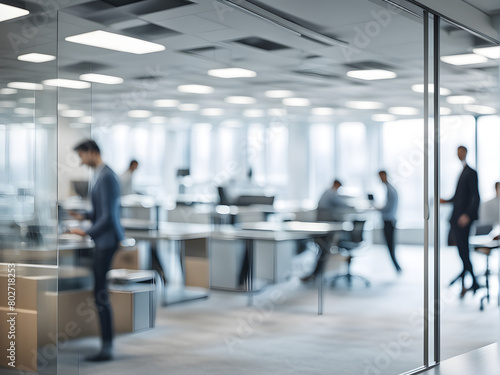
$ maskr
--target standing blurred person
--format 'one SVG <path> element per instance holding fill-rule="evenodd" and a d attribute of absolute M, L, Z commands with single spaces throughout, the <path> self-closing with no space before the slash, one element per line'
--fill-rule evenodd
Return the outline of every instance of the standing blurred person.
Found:
<path fill-rule="evenodd" d="M 396 225 L 396 216 L 398 204 L 398 194 L 396 190 L 388 181 L 386 171 L 382 170 L 379 173 L 380 180 L 386 187 L 386 203 L 384 207 L 380 209 L 380 210 L 384 224 L 384 235 L 391 258 L 397 272 L 400 273 L 402 270 L 396 258 L 394 234 Z"/>
<path fill-rule="evenodd" d="M 469 237 L 471 225 L 473 221 L 478 219 L 478 213 L 480 200 L 478 188 L 478 179 L 477 172 L 467 165 L 466 160 L 467 152 L 467 148 L 463 146 L 459 146 L 457 150 L 457 155 L 463 166 L 463 169 L 457 184 L 455 195 L 448 200 L 440 199 L 440 203 L 453 203 L 453 208 L 452 215 L 450 219 L 450 240 L 454 240 L 458 249 L 459 255 L 463 264 L 463 271 L 449 284 L 451 285 L 459 279 L 462 278 L 462 291 L 459 296 L 463 298 L 466 292 L 471 290 L 475 293 L 479 286 L 475 277 L 472 264 L 470 260 Z M 466 272 L 469 272 L 472 278 L 472 284 L 470 288 L 465 288 L 464 283 Z"/>
<path fill-rule="evenodd" d="M 124 231 L 120 223 L 120 185 L 117 177 L 113 171 L 102 161 L 98 145 L 93 140 L 88 140 L 73 148 L 78 154 L 83 164 L 92 168 L 94 172 L 90 190 L 92 210 L 85 214 L 70 213 L 79 220 L 90 219 L 92 223 L 91 227 L 86 231 L 79 229 L 74 229 L 70 232 L 83 236 L 89 236 L 94 240 L 95 248 L 93 261 L 94 285 L 94 298 L 100 321 L 102 341 L 101 351 L 96 355 L 85 358 L 89 361 L 106 361 L 112 359 L 113 324 L 109 293 L 107 289 L 107 280 L 106 275 L 110 267 L 112 258 L 124 236 Z"/>
<path fill-rule="evenodd" d="M 137 160 L 131 160 L 129 167 L 123 174 L 119 176 L 121 187 L 121 193 L 122 195 L 126 195 L 133 194 L 134 192 L 132 188 L 132 180 L 134 171 L 138 168 L 138 164 L 139 165 Z"/>

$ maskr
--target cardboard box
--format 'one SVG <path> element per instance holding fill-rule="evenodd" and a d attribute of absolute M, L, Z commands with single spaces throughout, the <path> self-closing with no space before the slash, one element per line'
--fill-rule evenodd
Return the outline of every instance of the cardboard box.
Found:
<path fill-rule="evenodd" d="M 141 269 L 140 267 L 140 263 L 139 250 L 136 248 L 131 250 L 120 250 L 116 252 L 113 258 L 111 269 L 130 269 L 137 270 Z"/>
<path fill-rule="evenodd" d="M 198 287 L 209 288 L 209 263 L 208 259 L 204 258 L 196 257 L 190 257 L 186 256 L 185 259 L 186 278 L 185 282 L 187 286 L 194 286 Z"/>

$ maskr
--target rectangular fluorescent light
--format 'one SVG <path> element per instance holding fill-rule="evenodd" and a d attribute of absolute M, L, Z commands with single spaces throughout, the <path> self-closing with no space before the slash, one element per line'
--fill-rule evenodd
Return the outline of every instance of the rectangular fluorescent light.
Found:
<path fill-rule="evenodd" d="M 27 90 L 34 90 L 36 91 L 43 90 L 43 86 L 44 85 L 35 83 L 27 82 L 11 82 L 7 84 L 8 88 Z"/>
<path fill-rule="evenodd" d="M 451 104 L 459 104 L 457 105 L 466 104 L 471 104 L 475 103 L 475 99 L 473 97 L 465 95 L 456 95 L 454 96 L 448 96 L 446 99 L 447 102 Z"/>
<path fill-rule="evenodd" d="M 395 121 L 397 117 L 391 114 L 375 114 L 371 116 L 371 118 L 372 120 L 378 122 L 388 122 Z"/>
<path fill-rule="evenodd" d="M 131 53 L 138 55 L 142 55 L 148 53 L 164 51 L 165 47 L 160 44 L 148 42 L 144 40 L 100 30 L 97 30 L 86 33 L 70 36 L 64 39 L 67 41 L 74 43 L 83 44 L 87 46 L 109 49 L 115 51 Z"/>
<path fill-rule="evenodd" d="M 0 89 L 0 94 L 5 95 L 12 95 L 17 93 L 18 91 L 16 89 L 8 88 L 2 88 L 4 89 Z"/>
<path fill-rule="evenodd" d="M 19 8 L 4 4 L 0 4 L 0 22 L 24 16 L 30 13 L 29 12 L 29 11 Z"/>
<path fill-rule="evenodd" d="M 465 105 L 465 109 L 468 111 L 478 113 L 478 114 L 489 115 L 496 114 L 497 112 L 495 108 L 487 106 L 468 104 L 470 105 Z"/>
<path fill-rule="evenodd" d="M 220 108 L 206 108 L 201 111 L 201 114 L 207 116 L 221 116 L 224 114 L 224 110 Z"/>
<path fill-rule="evenodd" d="M 179 101 L 178 100 L 168 99 L 160 99 L 154 101 L 153 104 L 156 107 L 170 108 L 175 107 L 179 105 Z"/>
<path fill-rule="evenodd" d="M 82 74 L 79 78 L 84 81 L 92 82 L 96 83 L 107 84 L 111 85 L 120 84 L 124 82 L 123 78 L 113 76 L 98 74 L 93 74 L 89 73 L 91 74 Z"/>
<path fill-rule="evenodd" d="M 265 94 L 266 96 L 272 98 L 284 98 L 293 96 L 295 94 L 291 91 L 287 90 L 269 90 L 265 92 Z"/>
<path fill-rule="evenodd" d="M 415 84 L 413 85 L 412 86 L 412 91 L 419 93 L 424 93 L 424 85 L 422 84 Z M 440 95 L 446 96 L 451 94 L 451 92 L 449 89 L 442 87 L 440 89 Z M 434 85 L 432 84 L 428 84 L 428 92 L 430 93 L 434 93 Z"/>
<path fill-rule="evenodd" d="M 0 108 L 12 108 L 16 107 L 16 102 L 14 101 L 0 101 Z"/>
<path fill-rule="evenodd" d="M 147 118 L 152 116 L 152 112 L 151 111 L 143 110 L 132 110 L 128 112 L 128 116 L 132 118 Z"/>
<path fill-rule="evenodd" d="M 194 103 L 185 103 L 178 105 L 178 109 L 182 111 L 196 111 L 199 109 L 199 105 Z"/>
<path fill-rule="evenodd" d="M 79 81 L 75 80 L 63 79 L 56 78 L 58 79 L 51 79 L 42 81 L 43 84 L 49 86 L 65 88 L 76 89 L 84 89 L 89 88 L 91 87 L 90 83 L 86 82 Z"/>
<path fill-rule="evenodd" d="M 476 54 L 480 55 L 485 56 L 491 59 L 500 59 L 500 46 L 494 46 L 492 47 L 474 48 L 473 51 Z"/>
<path fill-rule="evenodd" d="M 177 87 L 178 91 L 187 93 L 204 94 L 209 94 L 214 92 L 213 88 L 209 86 L 193 84 L 189 84 L 191 85 L 181 85 Z"/>
<path fill-rule="evenodd" d="M 225 98 L 225 102 L 227 103 L 234 104 L 252 104 L 256 103 L 256 99 L 252 97 L 244 96 L 230 96 Z"/>
<path fill-rule="evenodd" d="M 23 61 L 35 63 L 42 63 L 55 60 L 56 58 L 55 56 L 51 55 L 36 53 L 28 53 L 30 54 L 26 54 L 18 56 L 18 60 Z"/>
<path fill-rule="evenodd" d="M 304 98 L 284 98 L 282 101 L 283 104 L 287 106 L 308 106 L 310 105 L 310 101 L 308 99 Z"/>
<path fill-rule="evenodd" d="M 264 117 L 265 115 L 265 114 L 264 110 L 258 109 L 248 109 L 244 111 L 243 112 L 243 116 L 248 117 L 255 118 L 260 117 Z"/>
<path fill-rule="evenodd" d="M 144 54 L 166 50 L 164 46 L 159 44 L 154 43 L 131 37 L 99 30 L 95 31 L 76 35 L 65 38 L 66 41 L 101 48 L 117 51 L 135 54 Z"/>
<path fill-rule="evenodd" d="M 256 72 L 250 70 L 239 68 L 225 68 L 221 69 L 213 69 L 208 71 L 208 75 L 221 78 L 228 78 L 226 79 L 235 78 L 241 78 L 254 77 L 257 75 Z"/>
<path fill-rule="evenodd" d="M 346 103 L 346 107 L 356 109 L 378 109 L 383 107 L 384 105 L 383 103 L 371 101 L 349 101 L 347 102 Z"/>
<path fill-rule="evenodd" d="M 61 111 L 61 116 L 66 117 L 71 117 L 73 118 L 86 116 L 85 111 L 81 110 L 77 110 L 67 109 Z"/>
<path fill-rule="evenodd" d="M 460 66 L 465 65 L 477 64 L 481 63 L 485 63 L 489 60 L 484 56 L 483 56 L 475 54 L 462 54 L 458 55 L 441 56 L 441 60 L 442 61 L 449 64 Z"/>
<path fill-rule="evenodd" d="M 420 112 L 419 111 L 417 108 L 412 107 L 390 107 L 388 110 L 389 113 L 395 115 L 416 115 Z"/>
<path fill-rule="evenodd" d="M 366 80 L 372 80 L 391 79 L 397 77 L 396 73 L 387 70 L 375 69 L 370 70 L 355 70 L 346 72 L 348 77 Z"/>

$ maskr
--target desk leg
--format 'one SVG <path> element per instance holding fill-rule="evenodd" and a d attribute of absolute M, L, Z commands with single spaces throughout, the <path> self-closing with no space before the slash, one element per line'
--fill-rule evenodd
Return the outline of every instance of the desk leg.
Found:
<path fill-rule="evenodd" d="M 321 269 L 317 279 L 318 287 L 318 315 L 322 315 L 323 313 L 323 301 L 324 293 L 323 288 L 324 284 L 323 273 L 323 269 Z"/>
<path fill-rule="evenodd" d="M 254 256 L 253 252 L 254 248 L 252 239 L 247 239 L 246 244 L 247 244 L 248 264 L 247 280 L 249 292 L 248 306 L 253 306 L 253 295 L 254 291 L 253 284 L 253 272 L 254 262 L 253 260 Z"/>

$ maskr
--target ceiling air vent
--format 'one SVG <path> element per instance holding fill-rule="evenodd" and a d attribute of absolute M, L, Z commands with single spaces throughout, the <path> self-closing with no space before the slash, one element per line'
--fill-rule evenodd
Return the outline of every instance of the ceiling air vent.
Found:
<path fill-rule="evenodd" d="M 246 38 L 240 39 L 232 41 L 234 42 L 263 50 L 268 51 L 273 51 L 286 49 L 290 49 L 290 47 L 277 43 L 273 42 L 269 40 L 258 37 L 250 37 Z"/>

